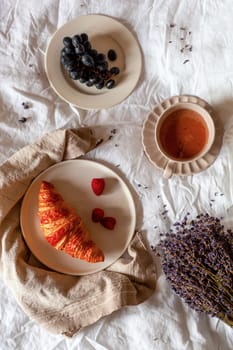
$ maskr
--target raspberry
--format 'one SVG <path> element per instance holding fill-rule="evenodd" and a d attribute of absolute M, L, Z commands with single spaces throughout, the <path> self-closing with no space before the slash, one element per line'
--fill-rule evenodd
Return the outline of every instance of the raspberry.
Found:
<path fill-rule="evenodd" d="M 113 217 L 103 217 L 100 221 L 101 225 L 110 230 L 113 230 L 115 226 L 116 222 L 116 219 Z"/>
<path fill-rule="evenodd" d="M 102 178 L 93 178 L 91 182 L 91 186 L 94 193 L 98 196 L 102 194 L 104 190 L 105 186 L 105 180 Z"/>
<path fill-rule="evenodd" d="M 100 208 L 94 208 L 92 212 L 92 221 L 96 223 L 100 222 L 101 220 L 104 216 L 104 210 Z"/>

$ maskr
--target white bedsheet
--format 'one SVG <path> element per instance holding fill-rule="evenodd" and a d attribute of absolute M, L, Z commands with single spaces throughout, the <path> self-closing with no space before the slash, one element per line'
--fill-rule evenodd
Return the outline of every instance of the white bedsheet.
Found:
<path fill-rule="evenodd" d="M 142 231 L 150 244 L 155 244 L 159 238 L 158 233 L 167 229 L 188 211 L 194 216 L 198 213 L 207 211 L 212 215 L 223 216 L 225 224 L 233 227 L 232 157 L 233 147 L 233 8 L 231 0 L 83 0 L 0 0 L 0 163 L 23 146 L 34 141 L 45 133 L 58 128 L 89 126 L 106 141 L 97 149 L 89 153 L 88 157 L 116 165 L 131 184 L 135 194 L 137 210 L 137 228 Z M 187 307 L 171 290 L 157 264 L 158 276 L 156 292 L 149 300 L 138 306 L 124 308 L 88 327 L 71 339 L 50 334 L 27 317 L 16 303 L 11 292 L 0 279 L 0 350 L 53 350 L 78 350 L 129 350 L 133 349 L 148 350 L 229 350 L 233 348 L 233 333 L 231 328 L 214 318 L 198 314 Z M 44 68 L 44 53 L 50 37 L 62 24 L 79 15 L 92 13 L 107 14 L 121 21 L 138 37 L 143 53 L 143 71 L 137 87 L 125 101 L 109 109 L 84 111 L 70 106 L 59 98 L 49 85 Z M 151 164 L 144 154 L 141 141 L 142 126 L 147 114 L 156 103 L 175 94 L 187 94 L 198 95 L 210 103 L 223 123 L 225 131 L 222 149 L 215 163 L 206 171 L 191 177 L 174 177 L 168 181 L 162 178 L 162 172 Z M 22 102 L 29 102 L 28 110 L 23 107 Z M 28 118 L 24 124 L 18 121 L 23 117 Z M 183 27 L 187 36 L 182 41 Z M 166 216 L 161 215 L 165 207 L 167 211 Z M 110 133 L 115 128 L 116 134 Z"/>

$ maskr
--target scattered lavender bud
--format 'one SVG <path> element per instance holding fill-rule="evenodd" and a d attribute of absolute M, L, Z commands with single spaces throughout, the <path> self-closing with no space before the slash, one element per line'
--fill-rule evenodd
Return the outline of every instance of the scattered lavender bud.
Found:
<path fill-rule="evenodd" d="M 23 102 L 22 104 L 24 109 L 29 109 L 30 107 L 29 103 L 27 102 Z"/>
<path fill-rule="evenodd" d="M 96 147 L 100 145 L 102 142 L 103 144 L 103 139 L 102 138 L 98 140 L 97 139 L 96 146 Z"/>
<path fill-rule="evenodd" d="M 25 123 L 27 120 L 27 118 L 23 117 L 21 117 L 18 121 L 21 123 Z"/>

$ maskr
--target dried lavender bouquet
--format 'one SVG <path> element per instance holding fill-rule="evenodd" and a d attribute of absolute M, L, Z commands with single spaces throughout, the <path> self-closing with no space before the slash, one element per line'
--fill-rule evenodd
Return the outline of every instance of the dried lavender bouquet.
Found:
<path fill-rule="evenodd" d="M 172 290 L 176 293 L 192 308 L 198 312 L 203 312 L 219 318 L 232 327 L 233 327 L 233 230 L 225 230 L 219 219 L 205 214 L 198 215 L 194 220 L 189 220 L 189 214 L 188 214 L 181 223 L 175 223 L 173 228 L 168 232 L 161 235 L 161 240 L 157 246 L 153 248 L 162 260 L 162 267 L 167 279 L 170 283 Z"/>

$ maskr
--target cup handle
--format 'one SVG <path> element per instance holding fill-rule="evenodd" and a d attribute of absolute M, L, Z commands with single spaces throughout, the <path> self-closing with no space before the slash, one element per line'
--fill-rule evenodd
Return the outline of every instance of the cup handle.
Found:
<path fill-rule="evenodd" d="M 163 176 L 165 179 L 169 179 L 172 176 L 175 164 L 175 162 L 170 160 L 169 159 L 164 169 Z"/>

